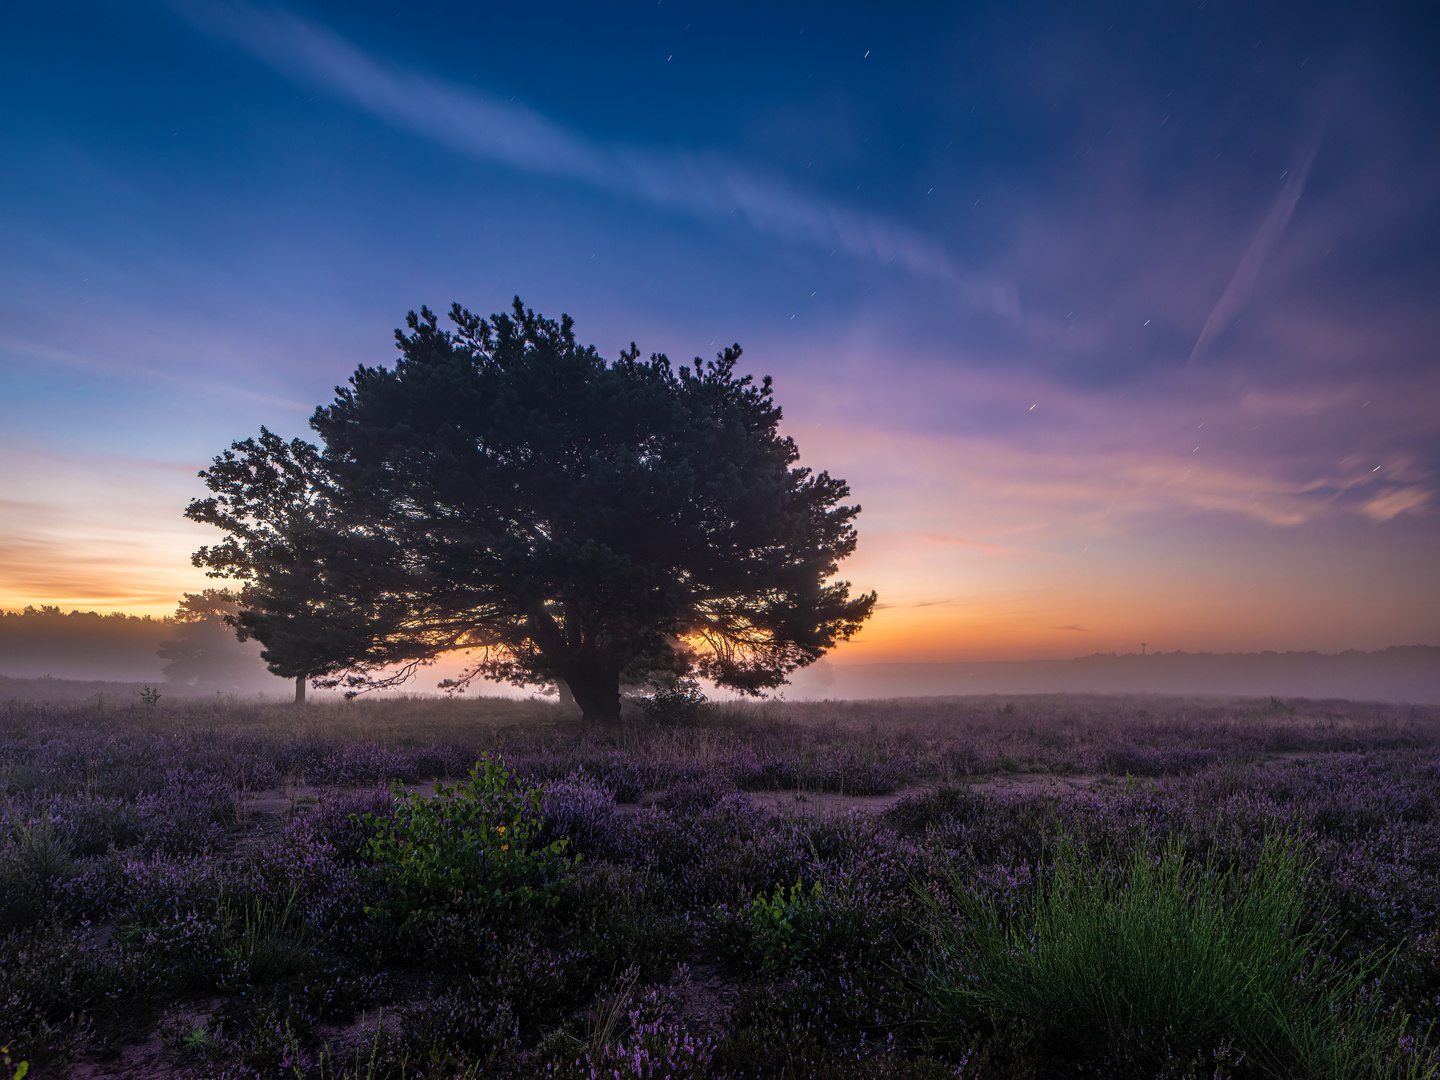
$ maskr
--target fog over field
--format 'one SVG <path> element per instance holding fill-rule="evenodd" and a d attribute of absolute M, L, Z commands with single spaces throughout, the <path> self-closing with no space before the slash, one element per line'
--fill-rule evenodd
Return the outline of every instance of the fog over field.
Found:
<path fill-rule="evenodd" d="M 988 694 L 1093 693 L 1197 694 L 1425 703 L 1440 703 L 1440 647 L 1413 645 L 1375 651 L 1206 653 L 1102 654 L 1067 659 L 925 663 L 850 664 L 827 659 L 795 673 L 777 695 L 791 700 L 860 699 Z M 171 620 L 46 612 L 25 617 L 9 614 L 0 617 L 0 698 L 74 699 L 102 693 L 132 696 L 144 684 L 156 684 L 174 697 L 225 692 L 283 697 L 292 693 L 292 684 L 266 672 L 257 642 L 238 643 L 221 631 L 213 635 L 181 679 L 166 674 L 167 661 L 158 651 L 180 636 L 181 625 Z M 404 689 L 411 693 L 436 693 L 439 680 L 459 674 L 465 657 L 455 656 L 420 671 Z M 530 692 L 482 681 L 472 685 L 472 694 L 514 696 Z"/>
<path fill-rule="evenodd" d="M 268 674 L 258 641 L 238 642 L 230 629 L 217 621 L 185 624 L 173 619 L 73 611 L 65 614 L 52 607 L 17 612 L 0 612 L 0 696 L 62 698 L 94 695 L 100 688 L 81 691 L 75 686 L 60 687 L 43 683 L 26 689 L 23 681 L 60 680 L 77 683 L 164 684 L 172 694 L 225 692 L 286 694 L 292 684 Z"/>
<path fill-rule="evenodd" d="M 1103 654 L 1071 659 L 982 662 L 858 664 L 820 663 L 795 675 L 785 695 L 790 698 L 868 699 L 889 697 L 984 694 L 1101 693 L 1198 694 L 1324 698 L 1395 702 L 1440 703 L 1440 647 L 1408 646 L 1370 652 L 1348 651 L 1337 654 L 1310 652 Z"/>

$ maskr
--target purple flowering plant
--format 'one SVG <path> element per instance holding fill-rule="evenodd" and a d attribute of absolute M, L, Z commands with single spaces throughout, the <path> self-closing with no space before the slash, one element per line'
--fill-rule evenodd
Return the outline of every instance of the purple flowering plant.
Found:
<path fill-rule="evenodd" d="M 1017 699 L 1008 713 L 989 700 L 713 705 L 680 730 L 636 713 L 614 730 L 585 730 L 543 703 L 396 701 L 291 707 L 170 699 L 134 709 L 0 703 L 0 1034 L 44 1076 L 84 1067 L 164 1075 L 128 1060 L 162 1015 L 178 1016 L 175 1069 L 199 1076 L 527 1077 L 531 1076 L 920 1078 L 1072 1074 L 1247 1079 L 1288 1073 L 1363 1077 L 1440 1076 L 1440 709 L 1342 703 L 1046 697 Z M 1265 960 L 1271 1004 L 1233 1009 L 1185 1044 L 1173 1001 L 1166 1021 L 1086 1022 L 1087 994 L 1122 1002 L 1160 998 L 1136 987 L 1178 985 L 1191 1012 L 1222 991 L 1243 1004 L 1249 959 Z M 606 1038 L 566 1042 L 620 971 L 638 979 Z M 1253 1023 L 1277 1008 L 1304 1045 L 1272 1055 Z M 1137 925 L 1166 945 L 1118 950 Z M 634 1009 L 668 984 L 674 1007 Z M 1296 874 L 1276 864 L 1275 837 L 1284 836 Z M 209 1038 L 203 1055 L 181 1045 L 199 1027 Z M 454 776 L 420 796 L 397 786 Z M 698 979 L 678 989 L 674 973 L 689 964 Z M 1211 946 L 1192 926 L 1208 909 Z M 503 737 L 506 759 L 481 757 Z"/>

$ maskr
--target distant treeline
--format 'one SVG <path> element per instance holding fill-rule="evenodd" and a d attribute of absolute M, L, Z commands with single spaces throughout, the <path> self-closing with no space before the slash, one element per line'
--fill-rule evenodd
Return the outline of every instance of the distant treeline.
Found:
<path fill-rule="evenodd" d="M 108 635 L 131 633 L 143 633 L 174 626 L 178 620 L 170 616 L 158 618 L 149 615 L 139 616 L 116 611 L 106 615 L 93 611 L 72 610 L 66 614 L 59 606 L 41 605 L 40 607 L 28 606 L 19 611 L 0 610 L 0 635 L 16 633 L 31 635 L 58 632 L 71 635 L 89 633 Z"/>
<path fill-rule="evenodd" d="M 28 678 L 48 675 L 59 678 L 130 681 L 161 678 L 162 661 L 156 653 L 163 642 L 177 634 L 176 619 L 74 610 L 67 613 L 56 606 L 43 606 L 14 611 L 0 611 L 0 675 Z"/>
<path fill-rule="evenodd" d="M 57 606 L 42 606 L 0 612 L 0 678 L 32 680 L 45 678 L 131 684 L 163 682 L 177 691 L 182 683 L 192 692 L 219 689 L 232 692 L 275 691 L 278 681 L 267 673 L 256 642 L 241 643 L 213 611 L 205 617 L 158 617 L 73 610 L 65 613 Z"/>
<path fill-rule="evenodd" d="M 1226 662 L 1240 660 L 1253 663 L 1290 662 L 1312 662 L 1317 659 L 1328 661 L 1339 659 L 1348 662 L 1362 658 L 1389 657 L 1426 657 L 1440 652 L 1440 646 L 1411 645 L 1407 646 L 1392 646 L 1379 651 L 1346 650 L 1336 653 L 1323 653 L 1316 650 L 1302 651 L 1282 651 L 1266 650 L 1250 652 L 1228 652 L 1220 653 L 1205 651 L 1191 653 L 1186 651 L 1135 653 L 1099 652 L 1076 658 L 1077 663 L 1092 661 L 1113 661 L 1147 663 L 1151 661 L 1185 658 L 1192 660 L 1214 659 Z"/>

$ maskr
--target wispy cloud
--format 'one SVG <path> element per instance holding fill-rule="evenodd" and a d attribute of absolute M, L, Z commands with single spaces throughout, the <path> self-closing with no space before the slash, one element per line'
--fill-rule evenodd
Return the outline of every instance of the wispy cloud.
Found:
<path fill-rule="evenodd" d="M 1231 280 L 1210 313 L 1193 348 L 1189 359 L 1192 363 L 1202 357 L 1213 342 L 1233 321 L 1248 301 L 1263 268 L 1286 228 L 1302 194 L 1319 145 L 1319 134 L 1317 130 L 1304 138 L 1294 166 L 1289 170 L 1274 203 L 1249 244 Z"/>
<path fill-rule="evenodd" d="M 375 57 L 326 27 L 279 6 L 239 2 L 175 3 L 174 10 L 197 29 L 240 47 L 291 80 L 367 112 L 395 128 L 416 134 L 467 156 L 542 175 L 573 180 L 607 192 L 712 221 L 738 215 L 758 232 L 900 269 L 947 284 L 974 307 L 1015 319 L 1019 303 L 1012 288 L 980 280 L 959 270 L 945 249 L 894 222 L 797 191 L 775 180 L 761 178 L 712 154 L 659 151 L 601 145 L 526 108 Z"/>
<path fill-rule="evenodd" d="M 157 361 L 144 356 L 150 339 L 158 336 L 152 326 L 137 329 L 133 335 L 126 335 L 131 326 L 111 323 L 106 328 L 111 331 L 110 352 L 85 341 L 82 348 L 62 347 L 42 339 L 31 339 L 0 334 L 0 357 L 70 369 L 87 376 L 118 382 L 159 384 L 172 388 L 192 401 L 209 396 L 221 396 L 228 402 L 240 400 L 294 415 L 306 416 L 314 407 L 303 401 L 261 392 L 232 379 L 221 379 L 181 368 L 163 366 L 164 357 Z M 189 344 L 202 340 L 204 328 L 178 321 L 165 326 L 170 335 Z M 218 362 L 231 359 L 231 351 L 205 340 L 205 347 Z M 238 366 L 244 355 L 230 365 Z"/>
<path fill-rule="evenodd" d="M 1363 514 L 1378 522 L 1386 522 L 1405 512 L 1418 512 L 1424 509 L 1435 493 L 1420 486 L 1410 486 L 1390 490 L 1366 502 L 1362 508 Z"/>
<path fill-rule="evenodd" d="M 883 519 L 891 532 L 941 547 L 973 548 L 995 553 L 1031 554 L 1051 536 L 1125 532 L 1159 521 L 1209 514 L 1284 528 L 1359 515 L 1378 521 L 1426 511 L 1432 492 L 1420 470 L 1374 472 L 1363 462 L 1348 469 L 1297 477 L 1285 460 L 1260 461 L 1242 453 L 1188 452 L 1165 446 L 1175 414 L 1168 411 L 1151 426 L 1123 432 L 1124 411 L 1091 401 L 1095 414 L 1089 426 L 1047 432 L 1038 428 L 1024 440 L 878 429 L 857 424 L 814 426 L 790 423 L 802 446 L 849 480 L 867 511 L 872 530 Z M 875 462 L 907 461 L 906 475 L 877 471 Z"/>
<path fill-rule="evenodd" d="M 924 532 L 914 533 L 917 538 L 933 543 L 973 548 L 997 554 L 1013 554 L 1017 549 L 995 544 L 954 536 Z"/>
<path fill-rule="evenodd" d="M 918 600 L 880 601 L 875 606 L 876 610 L 911 609 L 953 606 L 962 602 L 951 598 L 931 598 Z"/>

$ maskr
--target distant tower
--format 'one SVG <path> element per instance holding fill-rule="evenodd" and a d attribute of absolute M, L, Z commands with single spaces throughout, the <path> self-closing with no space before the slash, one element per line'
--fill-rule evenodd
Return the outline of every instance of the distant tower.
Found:
<path fill-rule="evenodd" d="M 1146 655 L 1146 643 L 1142 642 L 1142 656 Z"/>

